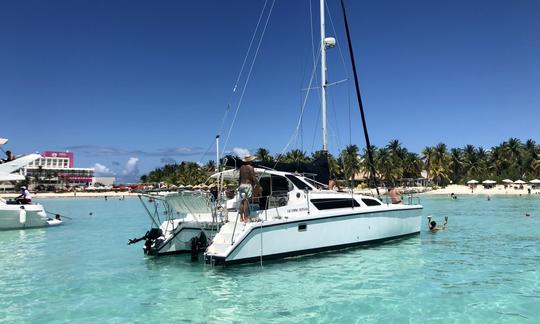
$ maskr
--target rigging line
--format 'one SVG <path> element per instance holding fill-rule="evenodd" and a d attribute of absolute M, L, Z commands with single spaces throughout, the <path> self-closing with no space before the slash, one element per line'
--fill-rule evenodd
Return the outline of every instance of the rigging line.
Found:
<path fill-rule="evenodd" d="M 304 112 L 307 104 L 307 100 L 309 96 L 310 90 L 317 71 L 316 67 L 314 67 L 312 71 L 310 81 L 308 86 L 308 90 L 306 91 L 299 120 L 298 120 L 296 128 L 291 137 L 289 141 L 281 152 L 276 161 L 273 168 L 275 169 L 275 167 L 276 167 L 280 157 L 283 157 L 283 154 L 290 145 L 293 140 L 297 136 Z M 319 59 L 321 52 L 319 52 L 318 55 L 317 59 Z"/>
<path fill-rule="evenodd" d="M 221 134 L 227 116 L 230 110 L 232 98 L 236 92 L 237 87 L 244 70 L 250 52 L 261 21 L 267 5 L 268 0 L 266 0 L 259 16 L 255 29 L 253 33 L 246 53 L 240 70 L 237 77 L 232 91 L 229 98 L 227 106 L 218 134 Z"/>
<path fill-rule="evenodd" d="M 349 118 L 348 122 L 349 126 L 349 145 L 353 144 L 352 143 L 352 134 L 351 111 L 351 88 L 350 90 L 351 85 L 350 82 L 347 82 L 347 90 L 348 94 L 347 98 L 348 104 L 348 112 Z M 336 42 L 336 46 L 337 46 L 343 68 L 347 81 L 351 80 L 350 79 L 342 48 L 339 42 Z M 329 16 L 330 24 L 334 33 L 334 35 L 337 35 L 337 32 L 335 28 L 331 14 L 327 15 Z M 327 2 L 325 2 L 326 7 L 328 12 L 331 12 Z"/>
<path fill-rule="evenodd" d="M 335 132 L 334 136 L 336 140 L 335 140 L 338 150 L 341 150 L 342 145 L 341 147 L 340 138 L 341 136 L 339 130 L 336 110 L 335 98 L 332 92 L 330 92 L 331 105 L 330 107 L 333 113 L 334 117 L 334 122 Z"/>
<path fill-rule="evenodd" d="M 199 164 L 202 163 L 202 158 L 203 160 L 204 156 L 206 156 L 212 147 L 215 143 L 215 141 L 212 141 L 204 153 L 203 153 L 198 161 Z M 219 161 L 215 161 L 216 163 Z"/>
<path fill-rule="evenodd" d="M 310 34 L 311 38 L 312 54 L 313 64 L 316 65 L 317 63 L 315 57 L 315 42 L 313 34 L 314 34 L 313 23 L 313 18 L 312 5 L 311 0 L 309 0 L 310 18 Z"/>
<path fill-rule="evenodd" d="M 317 117 L 315 125 L 315 130 L 313 134 L 312 144 L 311 149 L 311 151 L 314 151 L 315 141 L 316 138 L 318 134 L 319 127 L 318 127 L 321 115 L 321 111 L 319 110 L 318 109 Z"/>
<path fill-rule="evenodd" d="M 266 30 L 275 4 L 275 0 L 273 0 L 272 4 L 269 10 L 267 18 L 263 29 L 252 61 L 241 93 L 233 119 L 226 138 L 221 155 L 222 157 L 226 149 L 231 133 L 237 118 L 238 112 L 242 103 L 244 95 L 252 73 L 254 65 L 256 61 Z"/>
<path fill-rule="evenodd" d="M 336 46 L 340 55 L 339 56 L 343 67 L 344 75 L 345 73 L 347 83 L 348 99 L 349 121 L 348 119 L 349 127 L 349 144 L 352 144 L 351 120 L 350 109 L 350 83 L 348 82 L 350 79 L 346 63 L 345 62 L 343 51 L 341 46 L 339 42 L 336 42 Z M 331 14 L 329 14 L 330 25 L 331 25 L 334 35 L 337 35 L 337 33 Z M 325 0 L 325 4 L 328 12 L 330 13 L 331 11 L 329 7 L 327 2 Z"/>
<path fill-rule="evenodd" d="M 347 67 L 345 61 L 342 49 L 339 42 L 336 42 L 336 46 L 340 55 L 340 57 L 344 71 L 347 81 L 350 79 Z M 333 21 L 332 16 L 331 14 L 327 15 L 329 16 L 330 24 L 334 33 L 334 35 L 338 35 L 337 34 Z M 327 10 L 329 13 L 331 12 L 327 2 L 325 0 L 325 3 Z"/>

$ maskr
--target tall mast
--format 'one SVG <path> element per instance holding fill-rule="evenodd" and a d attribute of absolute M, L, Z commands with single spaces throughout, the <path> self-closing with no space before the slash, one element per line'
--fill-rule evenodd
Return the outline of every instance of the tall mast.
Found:
<path fill-rule="evenodd" d="M 325 0 L 320 0 L 320 27 L 321 39 L 320 43 L 321 49 L 321 103 L 322 125 L 323 151 L 328 151 L 327 125 L 326 106 L 326 60 L 325 29 Z"/>

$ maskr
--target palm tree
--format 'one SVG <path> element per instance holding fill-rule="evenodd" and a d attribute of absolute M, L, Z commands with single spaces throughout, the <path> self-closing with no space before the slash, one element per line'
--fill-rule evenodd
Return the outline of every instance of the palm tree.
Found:
<path fill-rule="evenodd" d="M 472 145 L 469 144 L 464 147 L 463 152 L 463 163 L 465 175 L 468 178 L 478 178 L 482 171 L 482 167 L 481 162 L 478 156 L 476 148 Z"/>
<path fill-rule="evenodd" d="M 403 172 L 401 167 L 396 163 L 397 160 L 393 157 L 391 151 L 386 148 L 380 148 L 377 153 L 377 157 L 375 161 L 376 168 L 379 173 L 384 181 L 389 182 L 393 184 L 399 179 Z"/>
<path fill-rule="evenodd" d="M 430 146 L 426 147 L 422 150 L 422 159 L 424 162 L 424 169 L 426 170 L 428 179 L 432 179 L 431 178 L 432 169 L 436 167 L 435 158 L 435 148 L 433 147 L 428 147 Z"/>
<path fill-rule="evenodd" d="M 208 172 L 210 173 L 216 171 L 216 168 L 217 166 L 214 160 L 210 160 L 204 165 L 204 169 Z"/>
<path fill-rule="evenodd" d="M 522 161 L 523 153 L 523 146 L 520 140 L 516 138 L 510 138 L 508 141 L 503 143 L 503 150 L 505 157 L 509 163 L 509 172 L 513 178 L 522 178 L 524 174 L 523 171 Z"/>
<path fill-rule="evenodd" d="M 267 149 L 260 147 L 256 152 L 256 159 L 262 162 L 273 162 L 273 158 L 269 151 Z"/>
<path fill-rule="evenodd" d="M 540 155 L 539 153 L 539 149 L 534 140 L 528 139 L 525 143 L 523 150 L 524 154 L 522 164 L 524 173 L 529 176 L 536 177 L 536 174 L 533 168 L 534 162 L 538 159 Z"/>
<path fill-rule="evenodd" d="M 351 188 L 353 185 L 354 175 L 360 171 L 360 165 L 359 150 L 356 145 L 349 145 L 340 153 L 340 159 L 343 164 L 343 169 L 346 179 L 351 181 Z"/>
<path fill-rule="evenodd" d="M 458 183 L 461 178 L 463 166 L 462 155 L 462 151 L 458 148 L 452 148 L 450 151 L 450 162 L 449 167 L 451 172 L 450 173 L 450 178 L 453 183 Z"/>
<path fill-rule="evenodd" d="M 306 156 L 305 152 L 302 151 L 298 149 L 293 149 L 286 154 L 284 158 L 284 162 L 291 163 L 305 163 L 309 161 L 308 157 Z"/>
<path fill-rule="evenodd" d="M 403 178 L 404 162 L 408 152 L 407 149 L 402 147 L 401 143 L 397 140 L 391 140 L 386 147 L 389 151 L 391 160 L 392 159 L 391 163 L 396 169 L 396 173 L 397 179 Z"/>
<path fill-rule="evenodd" d="M 423 169 L 423 165 L 422 161 L 418 155 L 418 154 L 410 152 L 407 152 L 403 161 L 403 177 L 406 178 L 413 178 L 411 179 L 419 178 Z"/>

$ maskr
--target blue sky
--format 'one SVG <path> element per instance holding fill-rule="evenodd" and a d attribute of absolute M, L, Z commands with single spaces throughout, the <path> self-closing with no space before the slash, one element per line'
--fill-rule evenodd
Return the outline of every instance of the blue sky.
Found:
<path fill-rule="evenodd" d="M 228 104 L 232 107 L 226 117 L 221 137 L 226 138 L 240 96 L 245 74 L 236 93 L 231 93 L 265 0 L 225 1 L 0 1 L 0 111 L 2 115 L 1 137 L 9 138 L 8 148 L 19 154 L 47 150 L 74 150 L 77 167 L 96 167 L 103 172 L 115 174 L 124 181 L 136 180 L 139 175 L 167 162 L 184 160 L 205 161 L 215 157 L 214 137 L 219 132 Z M 540 2 L 532 0 L 506 1 L 349 1 L 348 12 L 370 136 L 373 144 L 383 147 L 389 140 L 398 139 L 413 152 L 442 141 L 453 147 L 471 144 L 488 148 L 511 137 L 540 139 L 537 123 L 540 118 Z M 255 150 L 262 145 L 275 154 L 286 148 L 299 148 L 309 152 L 322 148 L 318 94 L 313 91 L 308 98 L 300 135 L 293 136 L 313 66 L 310 24 L 310 2 L 306 0 L 287 1 L 277 0 L 226 148 L 230 151 Z M 330 150 L 335 154 L 350 142 L 363 147 L 362 130 L 352 80 L 332 87 L 328 93 Z M 345 60 L 344 64 L 338 47 L 328 52 L 329 82 L 351 78 L 338 1 L 330 0 L 328 5 L 334 28 L 328 16 L 327 34 L 336 36 Z M 312 1 L 315 41 L 318 37 L 318 1 Z M 318 72 L 314 84 L 320 84 Z"/>

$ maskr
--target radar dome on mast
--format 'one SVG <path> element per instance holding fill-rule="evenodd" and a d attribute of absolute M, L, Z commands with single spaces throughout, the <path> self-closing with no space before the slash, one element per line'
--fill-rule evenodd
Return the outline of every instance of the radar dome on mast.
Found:
<path fill-rule="evenodd" d="M 324 37 L 324 42 L 325 48 L 331 48 L 335 47 L 336 43 L 336 41 L 334 37 L 326 37 L 325 39 Z"/>

